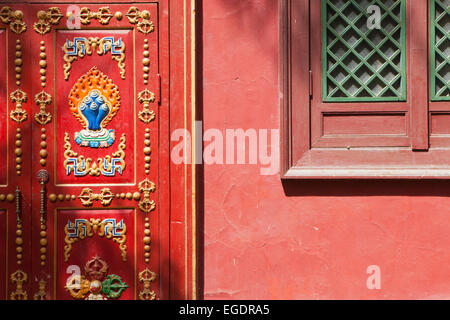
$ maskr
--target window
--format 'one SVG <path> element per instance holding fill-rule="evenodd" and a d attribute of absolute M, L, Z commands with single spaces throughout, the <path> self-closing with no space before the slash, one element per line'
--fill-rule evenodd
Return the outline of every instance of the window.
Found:
<path fill-rule="evenodd" d="M 331 102 L 372 101 L 405 101 L 406 95 L 406 57 L 405 38 L 406 34 L 405 21 L 405 1 L 400 0 L 375 2 L 379 11 L 379 19 L 376 24 L 370 20 L 370 1 L 346 0 L 328 0 L 323 2 L 322 11 L 322 50 L 323 100 Z M 376 28 L 370 30 L 371 22 Z"/>
<path fill-rule="evenodd" d="M 431 3 L 431 19 L 431 42 L 430 46 L 431 52 L 431 90 L 430 92 L 432 101 L 450 101 L 450 42 L 449 38 L 450 26 L 449 2 L 444 0 L 433 0 Z"/>
<path fill-rule="evenodd" d="M 282 117 L 281 166 L 282 178 L 450 178 L 450 0 L 280 0 L 280 80 Z"/>

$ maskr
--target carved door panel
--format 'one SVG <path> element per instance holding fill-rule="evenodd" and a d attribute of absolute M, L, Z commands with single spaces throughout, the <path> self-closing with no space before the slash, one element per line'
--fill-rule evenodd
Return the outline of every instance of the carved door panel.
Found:
<path fill-rule="evenodd" d="M 33 61 L 30 75 L 34 78 L 31 95 L 35 100 L 33 120 L 33 147 L 38 158 L 33 159 L 32 172 L 37 174 L 33 187 L 33 203 L 45 203 L 42 207 L 33 205 L 33 232 L 32 239 L 33 247 L 33 292 L 45 292 L 46 298 L 67 299 L 159 299 L 158 275 L 159 271 L 158 232 L 158 118 L 156 113 L 159 100 L 158 53 L 158 3 L 135 5 L 115 5 L 99 4 L 74 7 L 74 16 L 80 16 L 80 29 L 71 29 L 70 23 L 60 24 L 59 15 L 68 11 L 68 5 L 48 6 L 34 5 L 30 16 L 42 18 L 35 26 L 40 36 L 34 37 L 31 46 Z"/>
<path fill-rule="evenodd" d="M 30 299 L 160 299 L 160 274 L 158 197 L 159 125 L 158 109 L 160 88 L 158 46 L 158 3 L 138 4 L 134 5 L 97 3 L 74 6 L 59 4 L 33 4 L 26 8 L 26 21 L 28 30 L 22 37 L 26 44 L 28 66 L 26 73 L 30 83 L 26 84 L 28 119 L 26 126 L 32 153 L 26 160 L 30 162 L 31 208 L 31 247 L 31 269 L 26 270 L 27 279 L 22 282 Z M 15 289 L 10 281 L 9 295 Z M 25 187 L 23 198 L 30 192 Z"/>
<path fill-rule="evenodd" d="M 188 119 L 196 120 L 193 108 L 195 97 L 194 39 L 190 36 L 195 30 L 193 1 L 172 1 L 170 9 L 168 0 L 150 2 L 113 0 L 109 3 L 83 1 L 77 4 L 38 1 L 24 4 L 10 1 L 0 1 L 0 258 L 0 299 L 139 299 L 196 298 L 195 215 L 195 165 L 173 166 L 170 162 L 170 128 L 192 129 Z"/>
<path fill-rule="evenodd" d="M 0 299 L 26 299 L 30 298 L 29 286 L 31 273 L 31 187 L 30 181 L 32 152 L 31 147 L 31 115 L 29 111 L 30 101 L 29 91 L 30 85 L 30 79 L 24 76 L 24 71 L 29 69 L 32 62 L 24 58 L 30 51 L 28 39 L 24 36 L 28 23 L 25 18 L 27 13 L 27 6 L 17 5 L 12 8 L 4 4 L 0 8 L 0 255 L 2 259 L 0 265 Z"/>

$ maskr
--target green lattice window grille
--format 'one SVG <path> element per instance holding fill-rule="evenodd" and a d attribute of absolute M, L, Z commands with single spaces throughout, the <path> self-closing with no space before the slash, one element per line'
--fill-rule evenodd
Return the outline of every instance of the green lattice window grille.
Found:
<path fill-rule="evenodd" d="M 450 100 L 450 0 L 431 0 L 431 41 L 430 45 L 431 53 L 431 70 L 430 75 L 431 79 L 431 99 L 434 101 Z"/>
<path fill-rule="evenodd" d="M 322 34 L 323 48 L 322 57 L 323 87 L 323 100 L 330 102 L 385 101 L 406 101 L 406 29 L 405 25 L 406 17 L 405 0 L 322 0 Z M 379 29 L 368 26 L 368 20 L 374 12 L 366 10 L 372 5 L 379 6 L 381 16 Z"/>

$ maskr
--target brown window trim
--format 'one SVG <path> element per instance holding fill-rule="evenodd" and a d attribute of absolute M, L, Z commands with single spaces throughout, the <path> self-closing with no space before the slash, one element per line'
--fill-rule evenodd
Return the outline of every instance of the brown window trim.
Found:
<path fill-rule="evenodd" d="M 281 156 L 280 170 L 282 179 L 446 179 L 450 178 L 450 149 L 448 149 L 450 137 L 429 137 L 429 125 L 432 110 L 428 110 L 428 96 L 426 102 L 417 100 L 416 96 L 410 96 L 411 102 L 410 119 L 409 146 L 382 147 L 370 146 L 362 148 L 329 148 L 322 146 L 311 148 L 310 77 L 310 0 L 279 0 L 280 31 L 279 79 L 281 112 L 280 116 L 281 140 L 280 146 Z M 422 24 L 412 23 L 408 31 L 416 36 L 428 38 L 428 20 Z M 424 71 L 423 67 L 412 73 L 412 83 L 418 83 L 409 90 L 423 90 L 424 83 L 417 80 Z M 408 48 L 412 65 L 418 53 L 428 52 L 428 48 L 414 46 Z M 410 2 L 416 12 L 426 12 L 427 0 L 418 0 Z M 435 148 L 428 149 L 429 142 L 434 140 L 439 141 Z"/>

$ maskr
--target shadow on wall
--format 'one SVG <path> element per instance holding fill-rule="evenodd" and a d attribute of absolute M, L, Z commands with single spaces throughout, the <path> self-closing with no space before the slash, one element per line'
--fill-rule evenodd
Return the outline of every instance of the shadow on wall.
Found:
<path fill-rule="evenodd" d="M 424 196 L 450 197 L 450 181 L 442 180 L 283 180 L 282 183 L 285 195 L 288 196 L 343 196 L 347 197 L 360 196 L 413 196 L 417 197 Z"/>

